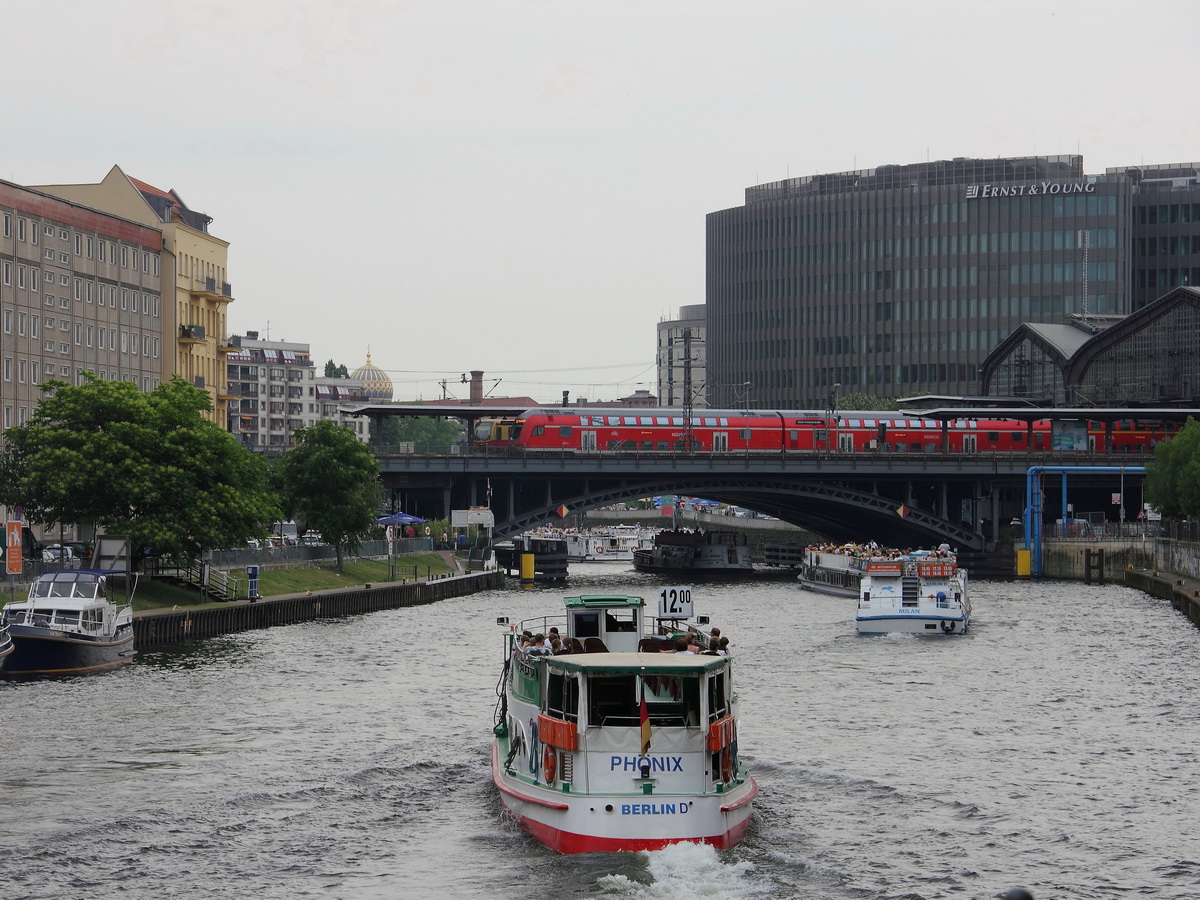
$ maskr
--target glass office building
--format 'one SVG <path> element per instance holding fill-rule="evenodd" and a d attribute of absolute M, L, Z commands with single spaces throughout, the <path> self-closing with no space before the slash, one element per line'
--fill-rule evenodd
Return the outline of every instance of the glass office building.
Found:
<path fill-rule="evenodd" d="M 711 213 L 707 220 L 707 350 L 709 405 L 728 406 L 752 384 L 753 407 L 826 409 L 846 394 L 864 392 L 889 398 L 925 394 L 969 395 L 978 392 L 978 368 L 988 353 L 1023 322 L 1060 323 L 1065 316 L 1125 314 L 1131 311 L 1131 253 L 1134 235 L 1133 198 L 1140 180 L 1126 169 L 1086 176 L 1081 155 L 997 159 L 957 159 L 791 179 L 747 188 L 743 206 Z"/>

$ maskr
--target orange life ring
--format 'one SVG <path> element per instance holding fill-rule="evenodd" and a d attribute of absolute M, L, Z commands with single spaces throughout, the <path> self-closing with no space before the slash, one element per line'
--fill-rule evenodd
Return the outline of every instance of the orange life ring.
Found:
<path fill-rule="evenodd" d="M 729 744 L 722 748 L 720 758 L 720 765 L 722 781 L 729 783 L 733 778 L 733 769 L 731 748 Z"/>
<path fill-rule="evenodd" d="M 544 745 L 543 760 L 543 772 L 545 780 L 547 784 L 552 784 L 555 780 L 557 773 L 557 756 L 554 746 L 548 745 Z"/>
<path fill-rule="evenodd" d="M 594 549 L 595 553 L 599 554 L 604 552 L 604 547 L 601 545 L 596 545 Z"/>

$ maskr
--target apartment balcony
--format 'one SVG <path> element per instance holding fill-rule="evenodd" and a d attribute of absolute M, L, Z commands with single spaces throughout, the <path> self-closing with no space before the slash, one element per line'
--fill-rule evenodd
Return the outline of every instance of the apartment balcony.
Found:
<path fill-rule="evenodd" d="M 188 288 L 189 293 L 198 298 L 215 302 L 229 302 L 233 300 L 231 283 L 219 282 L 213 278 L 194 278 Z"/>
<path fill-rule="evenodd" d="M 179 331 L 178 343 L 182 345 L 197 345 L 205 343 L 206 339 L 206 331 L 205 326 L 192 324 L 193 325 L 180 325 Z"/>

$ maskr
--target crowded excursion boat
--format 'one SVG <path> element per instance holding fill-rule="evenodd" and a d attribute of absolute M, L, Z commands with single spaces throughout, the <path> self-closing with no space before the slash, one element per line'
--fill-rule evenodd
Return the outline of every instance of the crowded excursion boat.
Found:
<path fill-rule="evenodd" d="M 822 545 L 805 548 L 801 571 L 798 577 L 802 588 L 819 593 L 849 598 L 858 598 L 860 589 L 860 581 L 871 552 L 863 550 L 856 545 L 833 547 Z"/>
<path fill-rule="evenodd" d="M 565 542 L 568 560 L 573 562 L 616 561 L 631 562 L 635 550 L 651 548 L 657 530 L 634 525 L 615 525 L 582 530 L 562 529 L 546 529 L 533 532 L 533 537 L 558 539 Z"/>
<path fill-rule="evenodd" d="M 547 617 L 506 626 L 504 663 L 492 750 L 492 773 L 505 809 L 538 841 L 560 853 L 654 850 L 676 842 L 700 842 L 727 849 L 742 841 L 758 787 L 738 756 L 737 699 L 730 656 L 721 650 L 715 633 L 702 632 L 703 616 L 692 623 L 690 590 L 663 589 L 656 618 L 646 616 L 643 598 L 611 595 L 566 597 L 564 617 Z M 547 640 L 558 644 L 559 652 L 548 652 Z"/>
<path fill-rule="evenodd" d="M 969 625 L 971 606 L 967 586 L 967 570 L 958 567 L 956 557 L 947 550 L 915 551 L 892 558 L 873 558 L 868 561 L 860 581 L 860 591 L 855 627 L 860 634 L 902 633 L 923 634 L 962 634 Z"/>
<path fill-rule="evenodd" d="M 128 573 L 121 571 L 74 569 L 44 573 L 32 584 L 27 600 L 7 603 L 3 611 L 3 621 L 10 631 L 14 649 L 0 673 L 5 678 L 22 678 L 75 675 L 106 670 L 130 661 L 135 654 L 131 591 L 119 601 L 110 595 L 110 579 L 125 579 Z"/>
<path fill-rule="evenodd" d="M 633 551 L 633 568 L 643 572 L 674 575 L 689 574 L 695 577 L 714 577 L 746 575 L 753 572 L 751 552 L 745 534 L 735 531 L 705 530 L 664 530 L 655 535 L 652 548 Z"/>

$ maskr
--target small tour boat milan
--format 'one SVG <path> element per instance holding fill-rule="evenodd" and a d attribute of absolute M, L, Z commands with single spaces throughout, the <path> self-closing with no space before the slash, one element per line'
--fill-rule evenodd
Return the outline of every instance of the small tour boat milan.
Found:
<path fill-rule="evenodd" d="M 658 618 L 646 619 L 643 598 L 610 595 L 567 597 L 564 617 L 545 617 L 508 627 L 492 751 L 492 772 L 504 806 L 524 829 L 546 846 L 562 853 L 654 850 L 676 842 L 702 842 L 724 849 L 736 845 L 745 833 L 758 787 L 739 759 L 736 697 L 730 656 L 670 650 L 710 638 L 698 627 L 708 622 L 703 616 L 692 623 L 690 589 L 666 589 L 661 592 Z M 565 625 L 561 653 L 548 654 L 524 635 L 539 637 Z"/>
<path fill-rule="evenodd" d="M 8 603 L 4 608 L 3 621 L 11 633 L 14 649 L 0 673 L 5 678 L 27 678 L 77 675 L 106 670 L 130 661 L 135 654 L 131 592 L 119 602 L 109 596 L 109 578 L 127 578 L 124 571 L 75 569 L 44 573 L 34 582 L 25 601 Z"/>
<path fill-rule="evenodd" d="M 856 618 L 856 629 L 860 634 L 901 633 L 926 634 L 963 634 L 969 625 L 971 606 L 967 588 L 967 570 L 958 567 L 954 555 L 934 556 L 926 550 L 896 559 L 873 559 L 868 562 L 860 583 L 860 594 Z"/>

